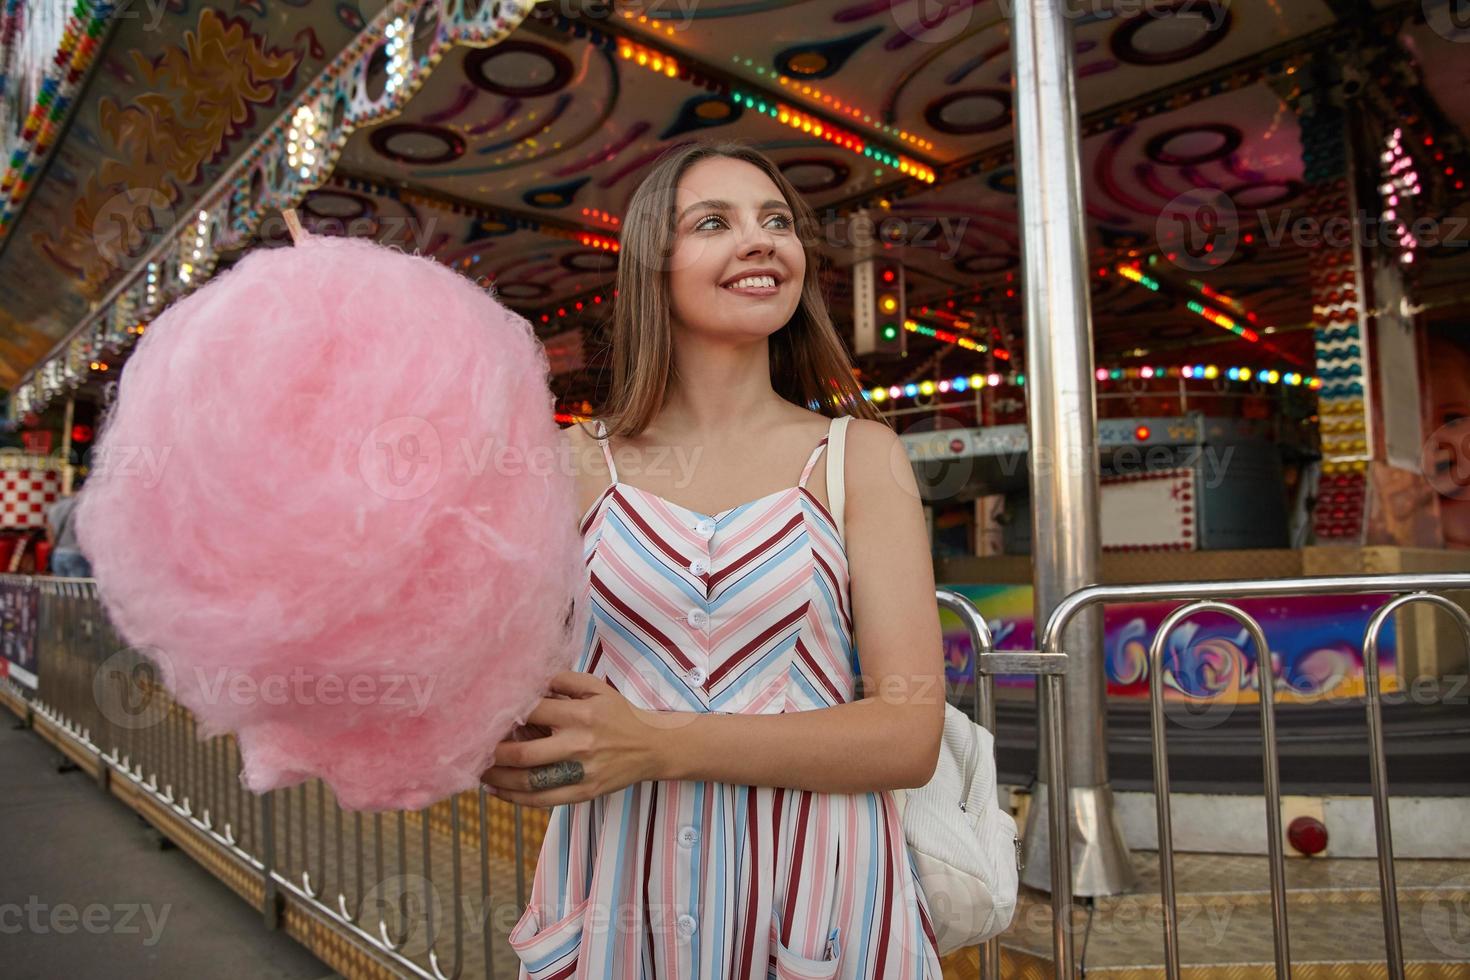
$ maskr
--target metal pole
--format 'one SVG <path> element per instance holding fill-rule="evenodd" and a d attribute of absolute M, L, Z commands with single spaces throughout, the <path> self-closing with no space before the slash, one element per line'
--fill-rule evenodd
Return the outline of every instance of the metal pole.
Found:
<path fill-rule="evenodd" d="M 1099 493 L 1091 332 L 1074 63 L 1070 26 L 1062 0 L 1029 0 L 1011 4 L 1016 162 L 1022 236 L 1033 533 L 1034 621 L 1040 628 L 1064 596 L 1097 582 Z M 1085 610 L 1070 627 L 1061 646 L 1071 657 L 1064 692 L 1065 727 L 1047 717 L 1053 697 L 1041 697 L 1042 760 L 1048 759 L 1047 732 L 1066 730 L 1064 749 L 1071 785 L 1067 800 L 1072 844 L 1069 866 L 1078 895 L 1100 895 L 1124 892 L 1136 879 L 1115 818 L 1107 776 L 1104 673 L 1099 610 Z M 1043 805 L 1031 806 L 1026 834 L 1025 884 L 1045 890 L 1052 885 Z M 1042 782 L 1033 801 L 1041 805 L 1049 788 Z"/>

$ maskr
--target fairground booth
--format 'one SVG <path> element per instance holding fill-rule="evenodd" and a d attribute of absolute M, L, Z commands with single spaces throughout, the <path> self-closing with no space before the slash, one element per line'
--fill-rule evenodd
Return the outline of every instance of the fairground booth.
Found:
<path fill-rule="evenodd" d="M 550 358 L 563 423 L 595 415 L 604 396 L 621 224 L 630 194 L 660 154 L 694 139 L 743 140 L 773 158 L 822 219 L 823 287 L 864 391 L 904 440 L 926 501 L 938 585 L 978 607 L 990 638 L 945 611 L 947 675 L 958 703 L 975 706 L 974 669 L 994 674 L 1001 784 L 1026 826 L 1028 910 L 995 949 L 950 957 L 954 975 L 1054 976 L 1066 959 L 1129 976 L 1161 976 L 1180 955 L 1154 904 L 1147 928 L 1119 928 L 1128 898 L 1165 890 L 1175 926 L 1221 893 L 1235 896 L 1219 937 L 1185 929 L 1184 961 L 1252 977 L 1282 965 L 1288 908 L 1299 974 L 1448 977 L 1470 951 L 1451 920 L 1470 872 L 1470 738 L 1465 733 L 1465 572 L 1470 572 L 1470 98 L 1470 21 L 1461 4 L 1436 0 L 1105 0 L 1062 3 L 884 0 L 560 2 L 251 0 L 224 5 L 10 2 L 4 8 L 0 70 L 0 372 L 20 453 L 0 466 L 58 492 L 85 483 L 89 443 L 137 341 L 159 311 L 255 249 L 290 245 L 283 208 L 316 234 L 364 236 L 436 259 L 489 289 L 534 324 Z M 319 787 L 243 804 L 227 778 L 239 759 L 223 740 L 201 750 L 221 768 L 196 788 L 277 828 L 269 843 L 209 830 L 141 780 L 114 778 L 117 793 L 179 834 L 202 834 L 197 856 L 349 974 L 470 975 L 511 954 L 493 928 L 448 926 L 414 950 L 361 912 L 376 843 L 426 868 L 484 856 L 487 877 L 528 874 L 539 842 L 538 815 L 472 797 L 403 817 L 345 823 Z M 64 744 L 87 698 L 46 694 L 46 655 L 67 661 L 56 677 L 86 676 L 46 614 L 96 608 L 95 593 L 14 575 L 5 587 L 36 633 L 12 657 L 12 697 Z M 1061 741 L 1066 758 L 1070 872 L 1049 859 L 1047 746 Z M 1049 903 L 1075 891 L 1095 917 L 1064 936 Z M 1400 879 L 1378 877 L 1388 815 L 1386 758 Z M 1173 823 L 1160 852 L 1159 763 L 1173 770 Z M 1169 620 L 1184 599 L 1240 601 Z M 1067 654 L 1055 672 L 1024 654 Z M 283 832 L 305 843 L 277 854 Z"/>

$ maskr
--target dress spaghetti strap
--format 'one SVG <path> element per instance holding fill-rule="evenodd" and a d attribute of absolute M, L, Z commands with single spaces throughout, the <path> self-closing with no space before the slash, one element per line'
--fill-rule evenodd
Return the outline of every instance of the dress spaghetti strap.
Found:
<path fill-rule="evenodd" d="M 597 436 L 601 444 L 604 457 L 608 467 L 612 483 L 616 484 L 618 480 L 616 469 L 610 449 L 610 441 L 606 435 L 606 424 L 601 420 L 597 420 Z"/>

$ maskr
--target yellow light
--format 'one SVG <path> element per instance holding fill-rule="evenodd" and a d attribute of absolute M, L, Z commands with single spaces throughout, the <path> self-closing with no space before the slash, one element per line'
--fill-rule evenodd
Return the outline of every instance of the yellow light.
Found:
<path fill-rule="evenodd" d="M 779 114 L 778 121 L 783 124 L 788 123 L 790 116 L 788 112 L 782 110 Z"/>
<path fill-rule="evenodd" d="M 1212 380 L 1218 377 L 1219 371 L 1215 365 L 1208 365 L 1205 370 L 1205 377 Z"/>
<path fill-rule="evenodd" d="M 671 78 L 676 77 L 677 73 L 677 66 L 672 62 L 666 63 L 665 74 Z"/>
<path fill-rule="evenodd" d="M 898 304 L 895 296 L 884 294 L 879 301 L 880 309 L 885 313 L 892 313 L 896 311 Z"/>
<path fill-rule="evenodd" d="M 974 374 L 970 376 L 969 382 L 972 387 L 976 388 L 983 387 L 985 381 L 984 377 L 978 374 Z"/>
<path fill-rule="evenodd" d="M 935 389 L 934 382 L 925 380 L 927 381 L 922 382 L 919 387 L 920 393 L 926 396 L 934 394 Z"/>
<path fill-rule="evenodd" d="M 620 48 L 620 55 L 625 59 L 631 59 L 634 53 L 632 48 L 628 46 L 624 46 Z"/>
<path fill-rule="evenodd" d="M 887 396 L 886 388 L 874 388 L 870 393 L 873 401 L 880 402 L 884 400 Z"/>
<path fill-rule="evenodd" d="M 637 61 L 640 66 L 646 66 L 648 62 L 648 57 L 646 53 L 640 52 L 637 57 Z"/>

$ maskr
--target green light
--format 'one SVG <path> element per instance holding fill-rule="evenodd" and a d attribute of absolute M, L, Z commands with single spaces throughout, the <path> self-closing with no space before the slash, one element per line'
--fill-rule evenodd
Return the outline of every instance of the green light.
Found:
<path fill-rule="evenodd" d="M 889 323 L 884 325 L 882 329 L 882 336 L 884 340 L 889 341 L 896 339 L 897 335 L 897 329 L 894 324 Z"/>

